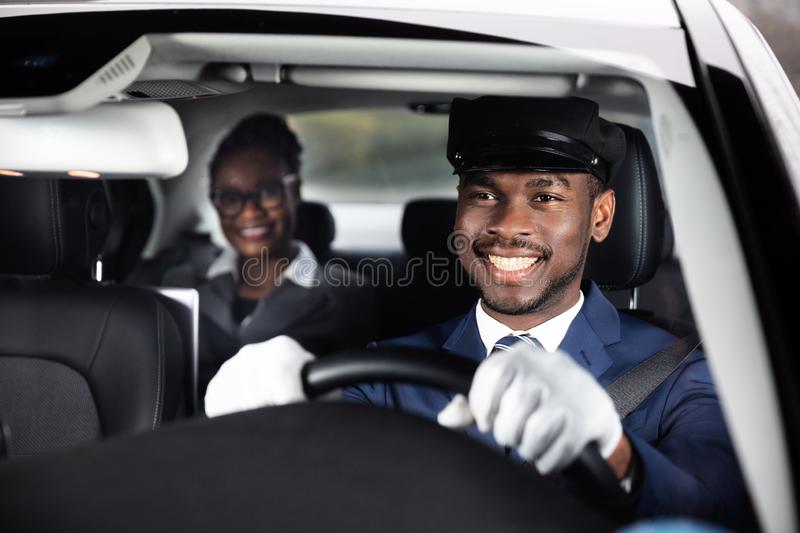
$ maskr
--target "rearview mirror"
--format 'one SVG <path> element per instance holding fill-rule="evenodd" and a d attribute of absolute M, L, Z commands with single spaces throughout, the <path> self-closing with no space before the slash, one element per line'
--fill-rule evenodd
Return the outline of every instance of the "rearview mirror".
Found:
<path fill-rule="evenodd" d="M 126 102 L 103 104 L 77 113 L 0 118 L 0 175 L 56 178 L 60 177 L 107 178 L 167 178 L 180 174 L 186 167 L 188 160 L 186 140 L 180 119 L 173 108 L 162 102 Z"/>

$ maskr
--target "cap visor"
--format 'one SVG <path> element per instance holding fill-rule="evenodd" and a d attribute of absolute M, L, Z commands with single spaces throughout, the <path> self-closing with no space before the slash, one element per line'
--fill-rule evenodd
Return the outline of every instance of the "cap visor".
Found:
<path fill-rule="evenodd" d="M 527 146 L 488 150 L 483 151 L 476 154 L 453 172 L 457 174 L 478 171 L 523 170 L 557 171 L 572 172 L 583 172 L 594 174 L 599 169 L 593 169 L 590 162 L 584 162 L 566 154 L 557 152 L 550 148 L 543 148 Z"/>

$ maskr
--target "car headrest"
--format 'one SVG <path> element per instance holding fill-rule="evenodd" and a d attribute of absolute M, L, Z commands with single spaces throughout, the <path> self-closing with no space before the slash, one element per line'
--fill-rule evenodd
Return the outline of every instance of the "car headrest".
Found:
<path fill-rule="evenodd" d="M 328 255 L 331 244 L 335 237 L 335 222 L 331 213 L 327 206 L 317 202 L 303 201 L 298 206 L 296 217 L 295 238 L 305 242 L 316 256 L 321 259 Z"/>
<path fill-rule="evenodd" d="M 416 199 L 408 202 L 405 207 L 402 222 L 402 239 L 406 253 L 410 257 L 424 257 L 426 253 L 432 252 L 435 257 L 449 257 L 453 254 L 448 248 L 448 239 L 453 231 L 456 212 L 456 201 L 448 199 Z"/>
<path fill-rule="evenodd" d="M 653 278 L 663 253 L 663 243 L 665 228 L 665 210 L 660 190 L 654 158 L 645 137 L 640 130 L 626 126 L 621 126 L 626 135 L 627 153 L 618 173 L 609 184 L 615 191 L 617 199 L 616 210 L 611 232 L 603 243 L 597 244 L 593 243 L 590 247 L 584 276 L 595 281 L 601 288 L 611 290 L 629 289 L 643 284 Z M 438 257 L 449 257 L 448 238 L 453 230 L 456 211 L 456 201 L 445 199 L 423 199 L 410 201 L 405 208 L 402 225 L 402 237 L 407 254 L 412 257 L 422 257 L 430 250 Z"/>
<path fill-rule="evenodd" d="M 628 289 L 642 285 L 653 277 L 658 267 L 663 251 L 663 243 L 665 228 L 665 212 L 655 162 L 647 140 L 640 130 L 620 125 L 625 133 L 627 148 L 626 156 L 617 174 L 608 185 L 616 192 L 616 210 L 610 234 L 604 242 L 590 245 L 584 277 L 594 280 L 601 288 L 611 290 Z"/>
<path fill-rule="evenodd" d="M 109 218 L 108 206 L 101 182 L 89 180 L 59 180 L 1 177 L 0 182 L 0 244 L 4 252 L 0 255 L 0 276 L 5 277 L 46 279 L 61 278 L 90 278 L 93 263 L 102 248 L 107 233 Z"/>

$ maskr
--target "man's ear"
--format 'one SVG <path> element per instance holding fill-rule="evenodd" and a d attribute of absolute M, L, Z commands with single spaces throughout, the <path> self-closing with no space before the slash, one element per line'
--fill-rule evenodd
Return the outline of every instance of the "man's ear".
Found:
<path fill-rule="evenodd" d="M 607 189 L 598 195 L 595 199 L 593 203 L 591 226 L 592 239 L 596 242 L 602 242 L 608 235 L 610 231 L 615 211 L 616 199 L 614 189 Z"/>

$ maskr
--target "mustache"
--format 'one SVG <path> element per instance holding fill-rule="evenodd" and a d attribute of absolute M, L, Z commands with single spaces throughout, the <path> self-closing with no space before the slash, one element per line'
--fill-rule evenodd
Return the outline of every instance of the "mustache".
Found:
<path fill-rule="evenodd" d="M 472 251 L 477 255 L 486 255 L 485 250 L 489 249 L 524 250 L 536 253 L 546 260 L 552 255 L 552 249 L 548 246 L 532 242 L 522 238 L 516 237 L 512 239 L 507 239 L 500 237 L 494 237 L 483 239 L 476 239 L 472 244 Z"/>

